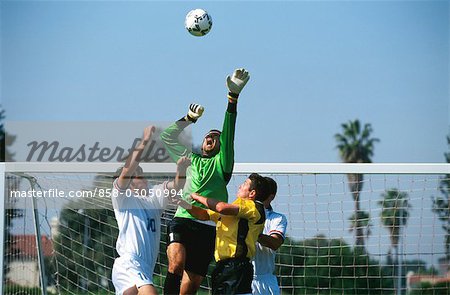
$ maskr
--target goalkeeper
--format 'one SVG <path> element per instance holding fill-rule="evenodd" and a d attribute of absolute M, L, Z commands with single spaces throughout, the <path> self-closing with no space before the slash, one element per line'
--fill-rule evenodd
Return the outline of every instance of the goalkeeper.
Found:
<path fill-rule="evenodd" d="M 190 104 L 188 114 L 170 126 L 160 136 L 173 160 L 177 161 L 180 157 L 187 156 L 191 159 L 191 166 L 188 170 L 186 182 L 182 195 L 193 204 L 203 206 L 189 198 L 191 193 L 198 193 L 208 198 L 212 198 L 225 202 L 229 201 L 226 187 L 231 177 L 234 164 L 234 139 L 237 110 L 237 103 L 239 95 L 249 79 L 249 73 L 244 69 L 236 69 L 232 75 L 227 77 L 226 82 L 228 90 L 228 105 L 225 115 L 222 132 L 218 130 L 211 130 L 205 135 L 202 145 L 201 154 L 192 153 L 189 148 L 179 142 L 178 137 L 185 127 L 197 121 L 201 116 L 204 110 L 202 106 L 195 104 Z M 167 244 L 168 270 L 164 285 L 164 294 L 195 294 L 207 272 L 209 264 L 213 257 L 215 244 L 215 224 L 211 221 L 199 221 L 189 213 L 186 209 L 179 207 L 168 228 Z"/>

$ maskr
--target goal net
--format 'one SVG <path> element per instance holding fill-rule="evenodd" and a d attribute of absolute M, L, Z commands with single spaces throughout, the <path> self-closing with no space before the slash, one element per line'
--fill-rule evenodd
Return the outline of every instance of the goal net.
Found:
<path fill-rule="evenodd" d="M 230 202 L 234 200 L 238 187 L 250 173 L 257 172 L 275 179 L 278 185 L 278 193 L 272 204 L 275 211 L 285 214 L 288 221 L 286 240 L 276 254 L 276 275 L 283 294 L 449 294 L 450 275 L 449 268 L 450 249 L 449 188 L 450 164 L 274 164 L 236 164 L 234 173 L 228 187 Z M 117 255 L 115 247 L 118 231 L 108 192 L 112 187 L 112 176 L 119 164 L 66 164 L 10 163 L 3 166 L 4 196 L 0 208 L 3 212 L 5 233 L 2 243 L 3 261 L 2 294 L 114 294 L 114 289 L 111 280 L 111 268 Z M 167 272 L 166 243 L 166 228 L 174 213 L 175 208 L 170 208 L 163 213 L 160 252 L 153 281 L 160 292 Z M 174 177 L 175 166 L 171 164 L 142 164 L 152 185 Z M 203 282 L 199 294 L 208 294 L 210 289 L 209 275 Z"/>

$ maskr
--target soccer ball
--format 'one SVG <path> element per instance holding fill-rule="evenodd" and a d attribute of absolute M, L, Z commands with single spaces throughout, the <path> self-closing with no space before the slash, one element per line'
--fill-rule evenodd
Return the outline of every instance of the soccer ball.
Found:
<path fill-rule="evenodd" d="M 201 9 L 194 9 L 189 12 L 186 16 L 185 23 L 185 27 L 188 31 L 191 34 L 195 36 L 203 36 L 207 34 L 211 29 L 212 25 L 212 19 L 211 17 L 205 10 Z"/>

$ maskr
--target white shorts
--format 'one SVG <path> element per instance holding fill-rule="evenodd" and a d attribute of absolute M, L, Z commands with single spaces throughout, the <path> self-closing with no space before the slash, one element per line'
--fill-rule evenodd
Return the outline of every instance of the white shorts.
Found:
<path fill-rule="evenodd" d="M 269 274 L 265 275 L 255 275 L 253 280 L 252 283 L 252 292 L 254 295 L 256 294 L 267 295 L 278 295 L 280 294 L 280 290 L 278 284 L 276 276 L 272 274 Z"/>
<path fill-rule="evenodd" d="M 144 285 L 153 285 L 152 277 L 153 275 L 154 267 L 150 267 L 149 265 L 144 263 L 140 260 L 136 258 L 127 256 L 123 256 L 115 259 L 113 266 L 112 273 L 112 281 L 114 285 L 117 295 L 121 295 L 126 290 L 134 286 L 138 288 Z"/>

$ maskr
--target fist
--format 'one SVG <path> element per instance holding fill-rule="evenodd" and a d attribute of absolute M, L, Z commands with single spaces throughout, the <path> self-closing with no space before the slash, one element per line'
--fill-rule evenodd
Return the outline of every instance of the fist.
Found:
<path fill-rule="evenodd" d="M 189 106 L 188 114 L 188 119 L 193 119 L 190 121 L 197 121 L 202 115 L 204 111 L 204 107 L 203 106 L 199 104 L 191 103 Z"/>

